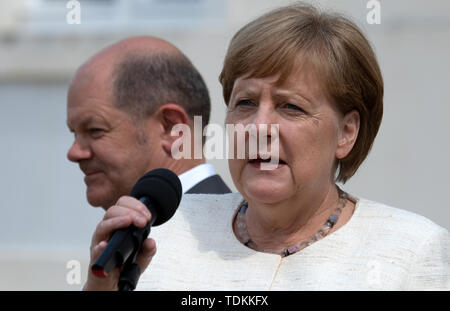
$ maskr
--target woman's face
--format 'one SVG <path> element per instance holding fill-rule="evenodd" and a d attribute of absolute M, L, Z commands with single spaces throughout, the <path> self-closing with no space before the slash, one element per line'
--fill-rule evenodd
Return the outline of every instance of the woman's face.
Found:
<path fill-rule="evenodd" d="M 274 170 L 262 170 L 258 162 L 247 159 L 229 159 L 229 166 L 234 183 L 241 194 L 248 200 L 256 201 L 261 203 L 272 204 L 295 198 L 300 195 L 323 190 L 334 182 L 335 163 L 336 158 L 342 158 L 350 151 L 342 150 L 341 143 L 344 138 L 343 131 L 343 115 L 339 113 L 321 88 L 319 82 L 311 72 L 305 71 L 296 71 L 281 85 L 275 86 L 278 75 L 265 78 L 238 78 L 235 82 L 228 106 L 226 124 L 255 124 L 257 128 L 263 124 L 279 124 L 279 157 L 280 165 Z M 249 144 L 247 135 L 245 144 Z"/>

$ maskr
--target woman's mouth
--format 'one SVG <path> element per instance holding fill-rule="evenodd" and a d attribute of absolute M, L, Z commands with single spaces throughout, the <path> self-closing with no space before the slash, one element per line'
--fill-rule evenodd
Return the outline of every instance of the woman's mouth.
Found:
<path fill-rule="evenodd" d="M 281 159 L 275 159 L 271 158 L 263 159 L 259 156 L 255 159 L 251 159 L 248 163 L 252 166 L 256 168 L 270 170 L 279 168 L 287 164 L 285 161 Z"/>

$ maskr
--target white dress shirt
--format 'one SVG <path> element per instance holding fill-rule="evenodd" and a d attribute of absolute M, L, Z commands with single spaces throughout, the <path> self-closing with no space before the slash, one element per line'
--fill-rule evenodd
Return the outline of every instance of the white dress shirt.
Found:
<path fill-rule="evenodd" d="M 184 195 L 187 191 L 191 188 L 200 182 L 207 178 L 216 174 L 214 168 L 211 164 L 205 163 L 206 164 L 201 164 L 185 172 L 178 176 L 180 180 L 182 187 L 182 191 Z"/>

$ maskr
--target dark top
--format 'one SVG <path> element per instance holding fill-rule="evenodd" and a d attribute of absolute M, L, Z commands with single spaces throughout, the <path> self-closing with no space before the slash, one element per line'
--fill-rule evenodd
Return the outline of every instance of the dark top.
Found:
<path fill-rule="evenodd" d="M 205 179 L 195 185 L 186 192 L 186 193 L 191 194 L 223 194 L 230 193 L 232 192 L 225 183 L 220 176 L 216 174 Z"/>

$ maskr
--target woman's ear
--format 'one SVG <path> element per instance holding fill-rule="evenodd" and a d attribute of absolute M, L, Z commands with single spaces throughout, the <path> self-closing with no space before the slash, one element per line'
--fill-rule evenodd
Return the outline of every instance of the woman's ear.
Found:
<path fill-rule="evenodd" d="M 351 151 L 357 139 L 360 125 L 360 117 L 359 112 L 355 110 L 351 110 L 350 112 L 346 113 L 341 121 L 340 127 L 340 131 L 338 141 L 336 152 L 336 158 L 341 159 L 345 158 Z"/>
<path fill-rule="evenodd" d="M 179 136 L 171 136 L 172 129 L 175 125 L 179 124 L 183 124 L 190 125 L 190 120 L 185 110 L 180 106 L 172 103 L 168 103 L 159 107 L 155 113 L 155 116 L 161 125 L 162 131 L 161 136 L 161 140 L 162 146 L 164 150 L 167 154 L 171 154 L 172 145 L 175 140 L 179 138 Z"/>

